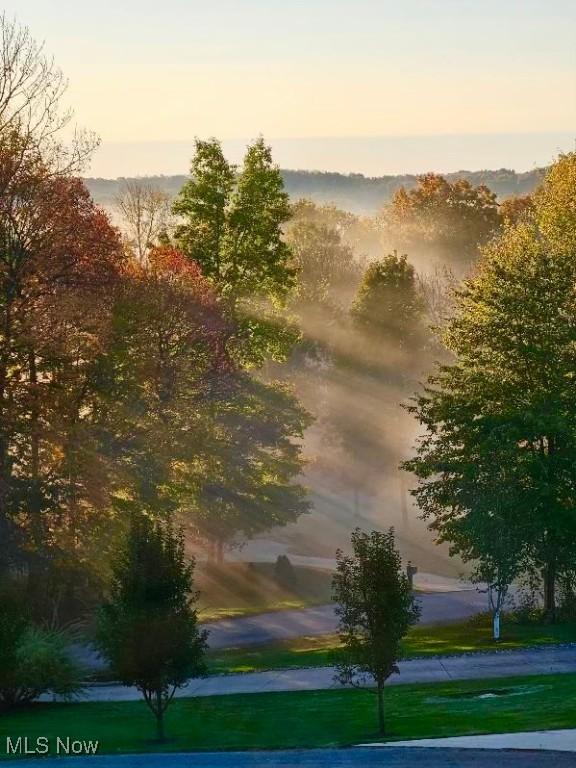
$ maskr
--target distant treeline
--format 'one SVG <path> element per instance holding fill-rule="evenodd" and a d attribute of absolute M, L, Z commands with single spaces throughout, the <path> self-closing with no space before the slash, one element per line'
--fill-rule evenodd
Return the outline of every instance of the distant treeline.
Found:
<path fill-rule="evenodd" d="M 286 190 L 292 199 L 308 198 L 319 204 L 333 203 L 340 208 L 358 214 L 372 214 L 402 186 L 408 189 L 416 185 L 417 175 L 405 175 L 374 177 L 367 177 L 361 174 L 344 174 L 328 172 L 282 170 Z M 501 198 L 530 193 L 542 180 L 545 169 L 539 168 L 521 174 L 508 169 L 473 171 L 460 171 L 444 175 L 447 180 L 466 179 L 474 186 L 484 184 Z M 87 178 L 86 183 L 96 202 L 106 205 L 114 201 L 123 179 Z M 150 177 L 150 181 L 156 182 L 160 188 L 175 196 L 188 177 L 184 175 Z"/>

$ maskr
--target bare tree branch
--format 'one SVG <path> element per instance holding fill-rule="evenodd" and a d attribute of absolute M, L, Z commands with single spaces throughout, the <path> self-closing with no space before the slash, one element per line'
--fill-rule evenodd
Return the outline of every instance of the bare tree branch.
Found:
<path fill-rule="evenodd" d="M 169 195 L 145 179 L 126 180 L 116 201 L 116 207 L 123 221 L 123 229 L 125 233 L 128 247 L 134 254 L 140 264 L 146 264 L 149 250 L 156 244 L 161 234 L 168 229 L 170 222 L 170 199 Z"/>
<path fill-rule="evenodd" d="M 84 131 L 74 130 L 69 141 L 65 143 L 61 138 L 63 131 L 71 126 L 73 113 L 61 105 L 69 84 L 62 72 L 44 50 L 44 45 L 36 42 L 26 27 L 2 13 L 0 17 L 0 139 L 4 141 L 11 136 L 17 135 L 20 139 L 23 154 L 36 153 L 42 157 L 45 167 L 53 172 L 78 173 L 86 167 L 87 161 L 99 141 L 94 135 Z"/>

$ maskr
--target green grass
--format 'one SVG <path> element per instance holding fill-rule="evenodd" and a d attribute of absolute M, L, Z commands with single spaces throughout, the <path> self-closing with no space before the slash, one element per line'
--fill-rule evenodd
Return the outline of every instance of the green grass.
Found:
<path fill-rule="evenodd" d="M 501 649 L 513 649 L 571 642 L 576 642 L 576 623 L 551 625 L 510 623 L 503 619 L 501 639 L 496 644 L 492 638 L 491 618 L 485 614 L 469 621 L 443 625 L 434 625 L 416 628 L 411 631 L 406 640 L 406 651 L 409 656 L 418 656 L 460 653 Z"/>
<path fill-rule="evenodd" d="M 99 739 L 101 752 L 175 751 L 318 747 L 341 746 L 377 739 L 375 697 L 371 692 L 359 690 L 327 690 L 316 692 L 272 693 L 175 700 L 168 711 L 166 723 L 169 742 L 161 746 L 147 741 L 154 735 L 154 721 L 143 702 L 72 704 L 41 704 L 0 717 L 0 757 L 5 747 L 5 736 L 27 735 L 32 742 L 37 736 Z M 482 681 L 390 687 L 385 693 L 389 739 L 420 738 L 542 729 L 576 727 L 576 674 L 557 676 L 529 677 Z M 484 693 L 490 697 L 477 698 Z"/>
<path fill-rule="evenodd" d="M 492 639 L 489 617 L 480 617 L 471 621 L 414 628 L 409 634 L 404 644 L 406 658 L 436 655 L 473 652 L 497 649 L 513 649 L 576 641 L 576 623 L 547 626 L 534 624 L 524 625 L 503 623 L 503 638 L 496 644 Z M 267 669 L 328 666 L 334 663 L 334 653 L 339 646 L 338 638 L 335 634 L 312 637 L 303 637 L 290 641 L 244 648 L 219 651 L 210 654 L 209 661 L 211 671 L 216 673 L 257 671 Z"/>
<path fill-rule="evenodd" d="M 220 619 L 257 614 L 263 612 L 296 609 L 330 602 L 332 576 L 331 572 L 320 569 L 294 566 L 296 581 L 290 589 L 279 585 L 274 576 L 274 565 L 266 563 L 226 563 L 220 566 L 204 566 L 197 572 L 196 581 L 200 593 L 199 614 L 202 621 L 212 621 Z"/>

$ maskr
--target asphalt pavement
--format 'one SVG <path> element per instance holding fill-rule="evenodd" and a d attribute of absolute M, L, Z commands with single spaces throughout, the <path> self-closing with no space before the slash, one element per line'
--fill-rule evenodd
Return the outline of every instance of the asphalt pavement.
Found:
<path fill-rule="evenodd" d="M 231 618 L 202 624 L 209 632 L 209 647 L 216 650 L 227 648 L 264 644 L 306 636 L 315 636 L 334 633 L 337 628 L 337 620 L 333 604 L 307 608 L 263 613 L 251 616 Z M 438 591 L 419 593 L 418 597 L 422 610 L 419 624 L 444 623 L 463 620 L 487 609 L 486 596 L 473 589 L 461 589 L 457 591 L 452 586 L 452 591 Z M 86 669 L 99 670 L 105 668 L 105 664 L 93 648 L 86 644 L 76 644 L 71 647 L 75 657 Z M 450 585 L 442 584 L 433 585 L 432 589 L 445 589 Z"/>
<path fill-rule="evenodd" d="M 283 751 L 267 752 L 239 752 L 125 755 L 117 756 L 100 756 L 84 758 L 41 759 L 42 768 L 131 768 L 364 768 L 376 768 L 382 766 L 389 768 L 576 768 L 576 755 L 570 753 L 527 751 L 505 751 L 441 749 L 397 748 L 392 747 L 387 749 L 361 748 Z M 36 760 L 17 761 L 19 768 L 37 768 L 41 764 Z"/>
<path fill-rule="evenodd" d="M 334 633 L 338 627 L 334 606 L 330 604 L 321 606 L 299 609 L 264 613 L 253 616 L 225 619 L 203 625 L 209 632 L 209 644 L 212 649 L 218 649 L 268 643 L 305 636 L 314 636 Z M 480 612 L 487 610 L 487 597 L 473 589 L 456 591 L 419 593 L 418 599 L 422 609 L 419 624 L 447 623 L 466 619 Z"/>

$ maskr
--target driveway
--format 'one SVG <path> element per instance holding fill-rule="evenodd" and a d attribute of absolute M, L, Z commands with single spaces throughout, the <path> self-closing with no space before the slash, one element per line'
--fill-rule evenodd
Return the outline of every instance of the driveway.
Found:
<path fill-rule="evenodd" d="M 438 748 L 442 749 L 451 748 L 461 749 L 465 748 L 480 749 L 504 750 L 508 749 L 564 751 L 573 753 L 576 765 L 576 729 L 561 729 L 542 731 L 478 735 L 414 740 L 397 743 L 370 744 L 371 747 L 383 748 L 398 747 Z"/>

